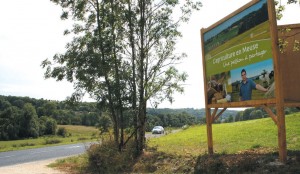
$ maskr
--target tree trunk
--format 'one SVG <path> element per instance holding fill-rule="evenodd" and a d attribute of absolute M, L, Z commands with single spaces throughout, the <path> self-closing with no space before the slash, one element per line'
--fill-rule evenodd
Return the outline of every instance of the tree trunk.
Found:
<path fill-rule="evenodd" d="M 113 47 L 112 45 L 113 54 L 112 54 L 114 62 L 115 84 L 116 82 L 115 90 L 116 88 L 115 92 L 117 100 L 117 104 L 118 103 L 116 108 L 117 110 L 117 118 L 121 117 L 119 122 L 121 134 L 120 135 L 119 147 L 119 151 L 121 151 L 123 147 L 124 143 L 124 124 L 123 109 L 120 88 L 120 74 L 119 69 L 120 65 L 117 57 L 116 50 L 116 41 L 117 43 L 115 32 L 115 7 L 114 0 L 110 0 L 111 10 L 111 15 L 112 19 L 110 21 L 111 28 L 112 42 Z"/>
<path fill-rule="evenodd" d="M 145 136 L 145 111 L 146 113 L 144 106 L 144 89 L 144 70 L 145 50 L 144 40 L 145 36 L 144 30 L 145 26 L 145 2 L 146 1 L 142 0 L 140 2 L 139 0 L 140 12 L 140 21 L 139 25 L 140 29 L 140 50 L 139 69 L 139 95 L 139 117 L 138 121 L 139 125 L 138 124 L 139 129 L 138 138 L 138 154 L 141 154 L 143 150 L 145 141 L 144 142 Z"/>
<path fill-rule="evenodd" d="M 137 116 L 138 118 L 137 105 L 137 98 L 136 79 L 136 56 L 134 38 L 134 31 L 132 19 L 133 15 L 132 17 L 133 11 L 132 13 L 131 5 L 130 1 L 128 1 L 128 5 L 129 17 L 128 22 L 129 20 L 129 38 L 131 49 L 132 57 L 131 55 L 132 73 L 132 102 L 133 118 L 134 116 L 133 121 L 135 133 L 135 137 L 136 151 L 138 151 L 138 130 L 137 132 L 138 126 L 138 122 Z"/>
<path fill-rule="evenodd" d="M 114 139 L 117 146 L 119 143 L 119 128 L 117 116 L 113 102 L 112 95 L 112 87 L 106 72 L 105 74 L 105 82 L 107 86 L 108 92 L 109 107 L 112 115 L 110 116 L 112 116 L 114 131 Z M 101 26 L 100 15 L 100 11 L 99 2 L 100 1 L 96 0 L 97 10 L 97 25 L 98 35 L 100 42 L 101 58 L 101 62 L 104 66 L 105 58 L 105 54 L 104 49 L 103 42 L 101 42 L 102 38 L 101 34 L 101 30 L 104 28 L 104 24 L 103 22 Z M 101 10 L 103 14 L 103 5 L 101 6 L 102 10 Z M 104 14 L 101 15 L 104 16 Z"/>

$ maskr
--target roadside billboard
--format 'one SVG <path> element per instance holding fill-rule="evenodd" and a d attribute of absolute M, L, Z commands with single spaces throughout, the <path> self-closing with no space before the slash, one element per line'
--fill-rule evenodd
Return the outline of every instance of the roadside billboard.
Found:
<path fill-rule="evenodd" d="M 267 0 L 257 0 L 250 3 L 217 23 L 206 29 L 201 29 L 204 74 L 206 99 L 207 104 L 229 103 L 252 100 L 261 100 L 275 98 L 274 61 L 273 57 L 270 21 L 269 18 Z"/>

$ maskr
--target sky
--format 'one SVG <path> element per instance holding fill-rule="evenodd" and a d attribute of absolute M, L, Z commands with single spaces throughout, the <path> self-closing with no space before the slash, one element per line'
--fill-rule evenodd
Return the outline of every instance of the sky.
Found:
<path fill-rule="evenodd" d="M 43 75 L 45 71 L 41 66 L 41 62 L 47 58 L 51 60 L 54 54 L 59 53 L 64 53 L 66 43 L 72 39 L 62 35 L 63 31 L 70 27 L 71 23 L 67 21 L 60 21 L 61 8 L 48 0 L 16 0 L 12 1 L 2 1 L 0 9 L 0 95 L 20 96 L 41 99 L 39 98 L 62 101 L 72 94 L 73 90 L 73 85 L 67 81 L 58 82 L 53 79 L 44 79 Z M 251 0 L 201 0 L 203 7 L 192 15 L 189 23 L 183 25 L 181 29 L 183 36 L 177 43 L 177 52 L 184 52 L 189 56 L 177 67 L 181 72 L 185 72 L 190 76 L 186 82 L 184 94 L 174 94 L 175 101 L 171 104 L 166 101 L 158 106 L 160 108 L 192 108 L 199 109 L 205 107 L 204 94 L 204 89 L 202 69 L 202 57 L 200 31 L 201 28 L 206 28 L 225 17 L 250 1 Z M 277 22 L 278 25 L 287 24 L 300 23 L 300 5 L 287 5 L 283 18 Z M 84 101 L 93 101 L 87 97 L 85 97 Z M 282 0 L 281 3 L 286 5 L 286 0 Z M 151 107 L 150 103 L 147 107 Z"/>

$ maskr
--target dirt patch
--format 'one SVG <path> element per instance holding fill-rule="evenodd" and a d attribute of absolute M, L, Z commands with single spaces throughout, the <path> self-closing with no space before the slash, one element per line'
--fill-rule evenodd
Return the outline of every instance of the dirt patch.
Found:
<path fill-rule="evenodd" d="M 282 163 L 277 159 L 279 159 L 277 151 L 275 149 L 267 148 L 257 148 L 255 149 L 246 150 L 233 154 L 216 154 L 212 155 L 204 154 L 197 157 L 191 156 L 168 154 L 161 152 L 159 152 L 153 149 L 148 149 L 147 153 L 143 154 L 133 167 L 132 173 L 178 173 L 211 174 L 229 174 L 233 173 L 246 174 L 255 174 L 259 173 L 268 174 L 280 174 L 284 173 L 291 174 L 300 173 L 300 151 L 288 151 L 288 157 L 286 165 Z"/>
<path fill-rule="evenodd" d="M 66 173 L 49 167 L 46 165 L 50 165 L 48 164 L 55 162 L 56 159 L 50 159 L 48 160 L 40 161 L 27 163 L 15 165 L 10 166 L 0 167 L 0 173 L 7 174 L 64 174 Z"/>
<path fill-rule="evenodd" d="M 195 168 L 195 173 L 220 173 L 224 174 L 229 173 L 270 173 L 274 174 L 289 173 L 300 173 L 300 151 L 288 151 L 288 158 L 286 164 L 279 162 L 278 158 L 278 153 L 272 149 L 264 148 L 258 148 L 254 149 L 242 151 L 236 154 L 223 154 L 207 155 L 199 156 Z"/>

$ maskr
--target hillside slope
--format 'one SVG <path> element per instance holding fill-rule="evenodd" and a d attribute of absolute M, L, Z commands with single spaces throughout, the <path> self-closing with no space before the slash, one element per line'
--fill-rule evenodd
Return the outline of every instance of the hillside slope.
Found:
<path fill-rule="evenodd" d="M 263 118 L 254 120 L 220 124 L 213 124 L 213 135 L 214 151 L 217 153 L 236 153 L 242 150 L 258 147 L 262 147 L 277 148 L 277 127 L 271 118 Z M 194 126 L 182 131 L 155 139 L 151 139 L 149 142 L 149 147 L 157 147 L 159 151 L 184 155 L 188 152 L 194 155 L 204 154 L 207 150 L 207 144 L 206 125 L 201 125 L 199 126 Z M 287 146 L 288 150 L 300 150 L 300 113 L 286 115 L 286 124 Z"/>

